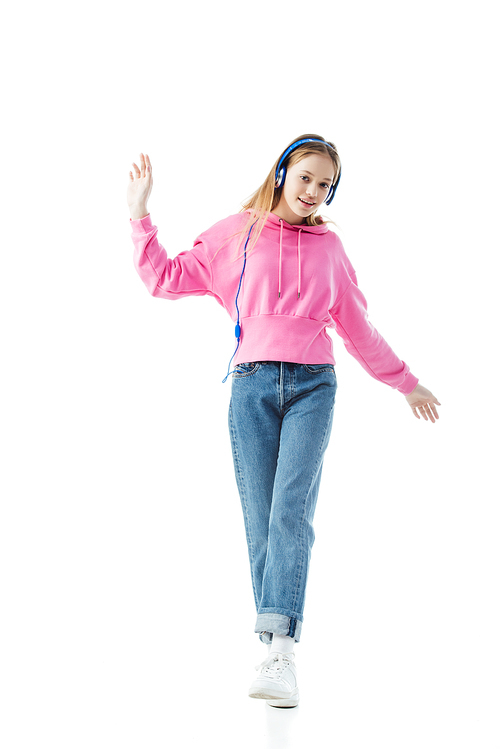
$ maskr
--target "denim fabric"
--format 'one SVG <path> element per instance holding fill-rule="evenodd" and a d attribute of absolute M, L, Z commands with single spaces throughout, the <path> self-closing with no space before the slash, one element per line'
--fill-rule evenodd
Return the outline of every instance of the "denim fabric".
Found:
<path fill-rule="evenodd" d="M 236 480 L 243 511 L 257 617 L 255 629 L 263 643 L 270 643 L 273 633 L 289 636 L 300 642 L 306 589 L 312 547 L 315 539 L 313 522 L 322 472 L 324 454 L 330 438 L 337 385 L 335 369 L 332 364 L 304 364 L 275 361 L 261 361 L 234 365 L 228 420 Z"/>

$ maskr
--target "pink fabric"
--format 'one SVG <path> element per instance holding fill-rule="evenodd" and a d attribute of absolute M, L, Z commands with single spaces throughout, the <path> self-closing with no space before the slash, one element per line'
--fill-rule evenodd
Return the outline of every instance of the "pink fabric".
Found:
<path fill-rule="evenodd" d="M 358 287 L 355 271 L 346 254 L 340 238 L 324 224 L 319 226 L 291 225 L 271 213 L 255 247 L 247 256 L 238 302 L 240 312 L 241 340 L 232 364 L 263 360 L 286 361 L 309 364 L 335 363 L 332 340 L 326 328 L 336 329 L 348 351 L 372 377 L 405 394 L 411 393 L 419 381 L 368 320 L 366 299 Z M 249 217 L 249 211 L 231 215 L 215 224 L 195 239 L 193 247 L 170 259 L 157 237 L 158 229 L 152 223 L 150 214 L 141 219 L 131 221 L 135 268 L 152 296 L 173 300 L 192 295 L 210 295 L 225 309 L 236 325 L 237 319 L 236 298 L 244 261 L 243 255 L 234 263 L 233 258 L 239 236 L 232 237 L 216 255 L 217 251 L 230 235 L 242 229 Z M 238 253 L 243 252 L 245 237 Z"/>

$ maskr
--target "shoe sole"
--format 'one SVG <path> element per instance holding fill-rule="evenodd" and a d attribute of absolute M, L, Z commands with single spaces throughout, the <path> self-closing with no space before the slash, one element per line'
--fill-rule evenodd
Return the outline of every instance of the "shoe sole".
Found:
<path fill-rule="evenodd" d="M 294 707 L 298 705 L 299 699 L 299 694 L 298 689 L 294 690 L 285 697 L 284 695 L 277 690 L 267 689 L 262 689 L 258 690 L 249 690 L 249 697 L 259 699 L 266 699 L 268 704 L 274 707 Z"/>
<path fill-rule="evenodd" d="M 277 708 L 288 709 L 298 706 L 299 700 L 297 696 L 296 698 L 287 700 L 267 700 L 266 704 L 273 707 Z"/>

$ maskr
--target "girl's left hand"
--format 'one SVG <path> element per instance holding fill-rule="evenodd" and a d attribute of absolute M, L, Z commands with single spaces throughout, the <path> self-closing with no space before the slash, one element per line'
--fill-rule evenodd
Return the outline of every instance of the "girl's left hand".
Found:
<path fill-rule="evenodd" d="M 412 409 L 414 414 L 418 418 L 420 418 L 419 411 L 426 421 L 429 417 L 433 424 L 439 417 L 437 410 L 434 404 L 441 405 L 441 404 L 433 394 L 427 389 L 418 383 L 414 390 L 409 394 L 405 396 L 407 401 Z"/>

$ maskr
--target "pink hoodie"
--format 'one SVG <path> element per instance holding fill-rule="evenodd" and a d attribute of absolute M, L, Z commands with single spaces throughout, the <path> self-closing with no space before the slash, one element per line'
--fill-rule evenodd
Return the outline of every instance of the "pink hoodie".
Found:
<path fill-rule="evenodd" d="M 336 328 L 347 350 L 371 376 L 406 395 L 414 389 L 419 381 L 368 320 L 366 299 L 358 287 L 355 271 L 346 254 L 340 238 L 324 224 L 319 226 L 291 225 L 271 213 L 256 245 L 248 255 L 237 302 L 242 336 L 233 363 L 260 361 L 285 361 L 308 364 L 335 363 L 332 340 L 325 328 Z M 171 260 L 157 238 L 157 227 L 152 224 L 151 216 L 131 221 L 135 268 L 152 296 L 174 300 L 189 295 L 211 295 L 224 307 L 234 322 L 238 319 L 235 301 L 243 268 L 245 236 L 238 252 L 241 258 L 232 262 L 239 235 L 229 240 L 210 263 L 227 237 L 242 228 L 249 217 L 249 211 L 230 215 L 196 237 L 192 250 L 183 251 Z"/>

